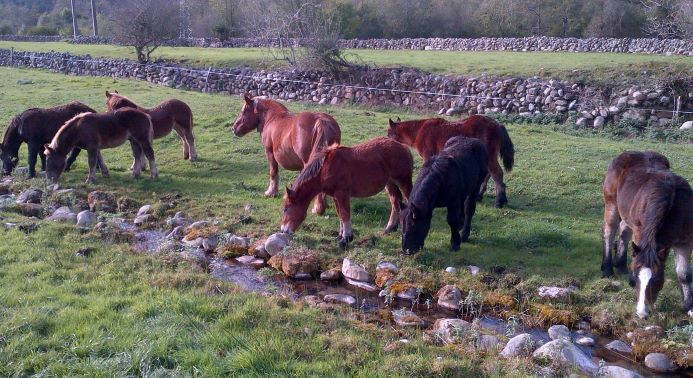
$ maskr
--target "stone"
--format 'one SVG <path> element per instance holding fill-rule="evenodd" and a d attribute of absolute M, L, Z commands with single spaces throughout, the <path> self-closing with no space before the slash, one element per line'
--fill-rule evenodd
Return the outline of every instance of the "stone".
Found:
<path fill-rule="evenodd" d="M 575 123 L 577 125 L 575 126 L 584 127 L 586 125 L 587 121 L 585 118 L 581 117 L 577 119 Z"/>
<path fill-rule="evenodd" d="M 152 214 L 144 214 L 136 217 L 133 222 L 136 226 L 141 227 L 154 222 L 154 218 Z"/>
<path fill-rule="evenodd" d="M 382 261 L 378 263 L 376 267 L 376 271 L 380 270 L 384 270 L 386 269 L 395 274 L 398 273 L 399 270 L 396 264 L 389 262 L 382 262 Z"/>
<path fill-rule="evenodd" d="M 399 299 L 413 301 L 419 298 L 420 292 L 421 294 L 421 289 L 417 287 L 413 286 L 411 286 L 403 290 L 396 293 L 396 297 Z"/>
<path fill-rule="evenodd" d="M 484 350 L 490 350 L 499 348 L 501 344 L 500 340 L 497 336 L 491 335 L 480 335 L 476 341 L 476 348 Z"/>
<path fill-rule="evenodd" d="M 93 212 L 97 212 L 98 211 L 112 213 L 116 212 L 118 207 L 116 198 L 114 194 L 106 192 L 100 191 L 93 191 L 88 194 L 87 200 L 89 205 L 89 210 Z"/>
<path fill-rule="evenodd" d="M 183 226 L 177 226 L 168 234 L 167 234 L 166 238 L 180 241 L 184 236 L 185 235 L 184 228 Z"/>
<path fill-rule="evenodd" d="M 556 339 L 545 344 L 534 351 L 532 355 L 534 359 L 548 359 L 549 361 L 572 365 L 584 373 L 589 375 L 593 375 L 597 373 L 600 367 L 588 356 L 577 347 L 569 341 L 564 339 Z"/>
<path fill-rule="evenodd" d="M 266 252 L 271 256 L 273 256 L 282 251 L 285 247 L 289 245 L 291 240 L 291 235 L 284 233 L 276 233 L 269 236 L 265 242 L 264 247 Z"/>
<path fill-rule="evenodd" d="M 346 278 L 357 281 L 368 282 L 370 278 L 369 274 L 363 266 L 347 258 L 344 258 L 342 266 L 342 273 Z"/>
<path fill-rule="evenodd" d="M 398 310 L 393 310 L 391 313 L 395 324 L 401 327 L 423 327 L 425 323 L 420 317 L 413 312 L 409 310 L 403 309 Z"/>
<path fill-rule="evenodd" d="M 205 229 L 207 229 L 213 226 L 211 222 L 202 220 L 204 221 L 197 221 L 192 223 L 187 227 L 186 228 L 186 233 L 190 233 L 192 231 L 199 231 Z"/>
<path fill-rule="evenodd" d="M 140 207 L 137 213 L 137 216 L 145 215 L 146 214 L 152 214 L 153 210 L 152 206 L 147 204 Z"/>
<path fill-rule="evenodd" d="M 135 209 L 139 209 L 141 204 L 137 201 L 129 197 L 122 197 L 117 200 L 117 208 L 118 212 L 129 212 Z"/>
<path fill-rule="evenodd" d="M 68 207 L 60 207 L 54 211 L 52 215 L 46 218 L 46 220 L 59 222 L 76 223 L 77 219 L 77 215 Z"/>
<path fill-rule="evenodd" d="M 44 210 L 43 206 L 37 203 L 21 203 L 16 205 L 20 208 L 19 209 L 20 213 L 25 216 L 28 217 L 42 218 L 44 215 Z"/>
<path fill-rule="evenodd" d="M 644 363 L 646 367 L 655 372 L 660 373 L 670 373 L 677 370 L 676 364 L 675 366 L 666 354 L 660 353 L 649 353 L 645 358 Z"/>
<path fill-rule="evenodd" d="M 647 95 L 645 93 L 638 91 L 634 92 L 633 91 L 632 98 L 639 102 L 644 101 L 646 98 L 647 100 Z"/>
<path fill-rule="evenodd" d="M 328 294 L 323 297 L 323 300 L 328 303 L 345 304 L 350 305 L 348 306 L 353 306 L 356 304 L 356 300 L 353 296 L 342 294 Z"/>
<path fill-rule="evenodd" d="M 453 310 L 458 310 L 460 307 L 460 302 L 462 299 L 462 295 L 460 291 L 456 286 L 452 285 L 446 285 L 439 290 L 437 294 L 438 300 L 438 306 L 448 309 Z"/>
<path fill-rule="evenodd" d="M 175 214 L 173 218 L 169 218 L 166 222 L 168 226 L 173 228 L 181 226 L 186 227 L 192 223 L 193 222 L 189 219 L 187 217 L 184 213 L 179 211 Z"/>
<path fill-rule="evenodd" d="M 597 129 L 601 129 L 603 128 L 606 121 L 604 117 L 602 116 L 597 116 L 594 121 L 593 126 L 593 127 Z"/>
<path fill-rule="evenodd" d="M 326 281 L 332 282 L 334 281 L 338 281 L 342 278 L 342 274 L 340 269 L 338 268 L 334 268 L 329 270 L 328 270 L 321 273 L 320 278 L 321 280 Z"/>
<path fill-rule="evenodd" d="M 611 351 L 624 354 L 631 354 L 632 350 L 631 346 L 622 341 L 618 340 L 614 340 L 605 345 L 605 348 Z"/>
<path fill-rule="evenodd" d="M 664 330 L 661 326 L 655 325 L 649 325 L 645 327 L 644 326 L 644 330 L 658 337 L 662 337 L 664 334 Z"/>
<path fill-rule="evenodd" d="M 479 274 L 481 270 L 478 266 L 470 265 L 467 267 L 471 275 L 475 276 L 475 275 Z"/>
<path fill-rule="evenodd" d="M 291 278 L 298 278 L 299 274 L 312 276 L 319 268 L 319 260 L 317 256 L 313 251 L 307 250 L 303 250 L 301 251 L 295 251 L 291 253 L 287 253 L 277 254 L 271 257 L 268 264 L 272 267 L 283 272 L 287 276 Z"/>
<path fill-rule="evenodd" d="M 264 260 L 263 259 L 248 255 L 244 255 L 237 258 L 235 259 L 240 263 L 245 265 L 249 265 L 257 269 L 259 269 L 265 266 L 266 265 Z"/>
<path fill-rule="evenodd" d="M 42 191 L 34 188 L 30 188 L 21 192 L 16 201 L 19 204 L 27 203 L 40 204 L 42 199 L 43 193 Z"/>
<path fill-rule="evenodd" d="M 568 298 L 572 294 L 576 291 L 572 288 L 550 287 L 546 286 L 538 287 L 537 293 L 541 298 L 562 299 Z"/>
<path fill-rule="evenodd" d="M 214 252 L 219 243 L 219 239 L 216 235 L 212 235 L 212 236 L 203 237 L 201 245 L 204 251 L 207 252 Z"/>
<path fill-rule="evenodd" d="M 77 215 L 77 226 L 84 228 L 89 228 L 93 226 L 96 222 L 97 221 L 96 214 L 88 210 L 80 211 Z"/>
<path fill-rule="evenodd" d="M 590 346 L 588 347 L 594 346 L 595 342 L 595 340 L 591 337 L 584 336 L 586 337 L 581 337 L 576 340 L 575 343 L 579 345 L 586 346 Z"/>
<path fill-rule="evenodd" d="M 351 279 L 345 277 L 345 279 L 349 285 L 361 289 L 371 292 L 375 292 L 379 290 L 380 289 L 376 286 L 367 282 L 360 281 Z"/>
<path fill-rule="evenodd" d="M 553 340 L 555 340 L 561 338 L 565 339 L 570 340 L 571 336 L 570 330 L 564 325 L 552 325 L 548 330 L 549 337 Z"/>
<path fill-rule="evenodd" d="M 50 195 L 49 200 L 50 203 L 60 206 L 66 206 L 70 207 L 76 204 L 77 202 L 76 194 L 74 189 L 60 189 L 55 191 Z"/>
<path fill-rule="evenodd" d="M 445 319 L 437 319 L 433 326 L 433 330 L 436 336 L 445 343 L 451 344 L 460 343 L 462 340 L 464 333 L 472 328 L 472 324 L 471 323 L 461 319 L 451 318 Z"/>
<path fill-rule="evenodd" d="M 445 272 L 453 274 L 457 273 L 457 268 L 453 267 L 447 267 L 445 270 Z"/>
<path fill-rule="evenodd" d="M 633 371 L 617 366 L 602 366 L 597 373 L 597 377 L 604 378 L 643 378 L 643 376 Z"/>
<path fill-rule="evenodd" d="M 500 353 L 501 357 L 509 358 L 521 356 L 527 356 L 534 350 L 536 342 L 531 336 L 532 335 L 526 333 L 522 333 L 517 335 L 510 339 Z"/>
<path fill-rule="evenodd" d="M 693 129 L 693 121 L 687 121 L 683 123 L 679 129 L 682 130 L 686 130 Z"/>

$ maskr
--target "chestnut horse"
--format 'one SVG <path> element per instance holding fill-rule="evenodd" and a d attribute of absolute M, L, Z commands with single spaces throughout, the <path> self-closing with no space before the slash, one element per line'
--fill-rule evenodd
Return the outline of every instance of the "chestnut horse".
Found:
<path fill-rule="evenodd" d="M 66 155 L 76 147 L 88 150 L 89 173 L 86 182 L 91 184 L 95 178 L 95 169 L 99 163 L 103 176 L 108 176 L 108 170 L 100 153 L 101 149 L 118 147 L 129 140 L 131 145 L 134 159 L 133 166 L 133 177 L 138 178 L 144 164 L 142 154 L 144 153 L 149 161 L 151 178 L 155 178 L 158 174 L 152 146 L 153 130 L 151 119 L 148 115 L 136 109 L 126 108 L 106 113 L 84 113 L 76 116 L 63 125 L 50 143 L 45 145 L 46 165 L 46 174 L 49 180 L 57 181 L 64 170 Z"/>
<path fill-rule="evenodd" d="M 106 91 L 106 104 L 109 111 L 125 108 L 135 108 L 151 116 L 153 128 L 153 138 L 158 139 L 168 135 L 173 129 L 179 136 L 183 144 L 183 151 L 184 159 L 194 161 L 197 159 L 197 154 L 194 140 L 193 129 L 193 116 L 191 108 L 184 102 L 176 99 L 169 99 L 152 108 L 145 108 L 138 105 L 128 98 L 118 93 L 118 91 L 110 92 Z"/>
<path fill-rule="evenodd" d="M 443 149 L 445 144 L 451 137 L 460 135 L 481 140 L 488 152 L 488 170 L 495 183 L 496 193 L 495 207 L 500 208 L 507 204 L 506 187 L 503 181 L 503 172 L 497 160 L 501 155 L 506 172 L 511 171 L 514 163 L 514 147 L 506 128 L 501 124 L 489 117 L 478 115 L 474 115 L 464 120 L 450 122 L 441 118 L 436 118 L 399 122 L 389 121 L 388 137 L 415 148 L 421 157 L 426 161 Z M 486 190 L 489 176 L 484 181 L 480 189 L 478 200 L 481 201 Z"/>
<path fill-rule="evenodd" d="M 373 196 L 385 188 L 391 204 L 391 213 L 385 232 L 393 232 L 398 228 L 400 206 L 403 194 L 408 199 L 412 186 L 413 157 L 406 146 L 388 138 L 377 138 L 370 141 L 350 147 L 339 146 L 335 145 L 315 154 L 295 181 L 291 189 L 286 188 L 281 226 L 282 232 L 292 233 L 297 230 L 305 219 L 309 203 L 317 194 L 324 193 L 333 197 L 340 223 L 338 240 L 341 247 L 346 247 L 347 243 L 353 239 L 351 216 L 350 197 L 360 198 Z"/>
<path fill-rule="evenodd" d="M 304 166 L 316 153 L 333 144 L 339 144 L 341 140 L 341 132 L 338 124 L 334 118 L 328 114 L 316 112 L 304 112 L 297 114 L 291 113 L 285 106 L 278 102 L 270 99 L 252 98 L 245 94 L 244 99 L 245 103 L 232 128 L 234 135 L 241 137 L 254 130 L 260 132 L 269 166 L 270 181 L 265 196 L 277 196 L 279 183 L 278 165 L 293 171 L 301 170 Z M 313 209 L 313 213 L 323 214 L 326 206 L 324 194 L 319 194 Z"/>
<path fill-rule="evenodd" d="M 45 171 L 45 156 L 42 149 L 45 143 L 50 142 L 63 124 L 75 116 L 82 113 L 92 113 L 96 111 L 81 102 L 75 101 L 68 104 L 47 108 L 32 108 L 26 110 L 12 119 L 4 135 L 0 150 L 0 156 L 3 166 L 3 175 L 10 175 L 18 161 L 18 154 L 21 143 L 28 143 L 28 160 L 29 178 L 35 177 L 36 173 L 37 154 L 41 160 L 41 169 Z M 67 162 L 67 171 L 76 158 L 81 150 L 75 148 Z"/>
<path fill-rule="evenodd" d="M 682 292 L 684 309 L 693 317 L 693 294 L 691 286 L 691 265 L 690 261 L 693 245 L 693 192 L 688 182 L 670 171 L 668 161 L 665 157 L 655 152 L 625 152 L 613 160 L 606 173 L 604 188 L 605 211 L 604 216 L 604 242 L 605 250 L 602 268 L 605 274 L 609 274 L 610 263 L 607 258 L 607 253 L 610 259 L 611 241 L 616 228 L 620 226 L 619 251 L 624 257 L 619 257 L 617 264 L 625 264 L 625 256 L 628 243 L 632 237 L 633 258 L 630 284 L 636 288 L 637 298 L 636 314 L 641 318 L 646 318 L 664 284 L 665 263 L 670 249 L 674 248 L 677 276 Z"/>

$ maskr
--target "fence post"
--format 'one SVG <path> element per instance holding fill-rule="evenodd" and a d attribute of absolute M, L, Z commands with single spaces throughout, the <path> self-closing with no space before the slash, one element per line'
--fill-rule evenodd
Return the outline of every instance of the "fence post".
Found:
<path fill-rule="evenodd" d="M 10 64 L 8 65 L 13 66 L 13 59 L 14 51 L 14 47 L 11 47 L 10 50 Z"/>
<path fill-rule="evenodd" d="M 675 98 L 674 105 L 675 106 L 674 113 L 672 119 L 672 124 L 675 125 L 678 123 L 679 114 L 680 112 L 681 100 L 681 96 L 679 96 Z"/>
<path fill-rule="evenodd" d="M 205 87 L 203 92 L 206 93 L 210 93 L 209 86 L 209 78 L 212 68 L 211 66 L 210 66 L 206 74 L 205 79 Z"/>

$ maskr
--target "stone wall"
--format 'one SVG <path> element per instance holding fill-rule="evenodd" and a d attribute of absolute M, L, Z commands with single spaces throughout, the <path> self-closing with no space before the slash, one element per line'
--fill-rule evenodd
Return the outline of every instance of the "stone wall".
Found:
<path fill-rule="evenodd" d="M 527 37 L 523 38 L 417 38 L 392 39 L 340 40 L 340 46 L 344 48 L 385 49 L 472 51 L 534 51 L 557 52 L 606 52 L 684 55 L 693 56 L 693 40 L 685 40 L 671 39 L 662 40 L 650 38 L 587 38 Z M 247 38 L 233 38 L 223 41 L 213 38 L 190 38 L 167 40 L 163 45 L 174 46 L 201 47 L 262 47 L 279 45 L 276 41 Z M 59 36 L 0 36 L 0 40 L 19 41 L 54 42 L 66 39 Z M 103 44 L 114 43 L 112 39 L 101 37 L 81 36 L 71 42 L 81 44 Z M 294 40 L 294 44 L 301 45 L 301 40 Z"/>
<path fill-rule="evenodd" d="M 93 59 L 88 56 L 75 56 L 65 53 L 25 53 L 15 52 L 11 58 L 9 49 L 0 49 L 0 65 L 28 68 L 37 68 L 73 75 L 102 76 L 138 79 L 169 87 L 230 94 L 250 93 L 254 95 L 265 95 L 289 101 L 305 101 L 323 104 L 361 104 L 375 106 L 403 107 L 423 111 L 437 111 L 446 115 L 503 113 L 529 116 L 543 114 L 574 115 L 579 126 L 600 128 L 608 121 L 629 118 L 654 122 L 666 127 L 671 121 L 674 98 L 681 96 L 681 111 L 693 111 L 693 86 L 688 83 L 678 94 L 664 88 L 629 87 L 618 90 L 589 87 L 565 81 L 536 78 L 497 78 L 489 76 L 468 77 L 455 75 L 428 74 L 413 70 L 397 69 L 381 69 L 358 72 L 338 78 L 318 72 L 269 72 L 238 68 L 214 70 L 173 65 L 141 64 L 129 60 Z"/>

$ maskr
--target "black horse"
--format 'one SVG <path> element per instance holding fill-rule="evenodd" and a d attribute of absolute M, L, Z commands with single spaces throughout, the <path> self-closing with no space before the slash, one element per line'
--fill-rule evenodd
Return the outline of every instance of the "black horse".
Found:
<path fill-rule="evenodd" d="M 488 172 L 488 156 L 485 146 L 477 139 L 458 136 L 449 139 L 440 154 L 434 156 L 424 164 L 412 190 L 407 207 L 401 212 L 401 220 L 403 229 L 402 248 L 405 253 L 416 252 L 422 248 L 429 231 L 434 208 L 447 207 L 447 220 L 451 230 L 451 247 L 453 251 L 459 250 L 461 242 L 468 241 L 470 232 L 471 220 L 475 212 L 477 198 L 480 187 L 484 182 Z M 460 238 L 460 229 L 463 230 Z"/>
<path fill-rule="evenodd" d="M 41 159 L 41 169 L 45 171 L 45 156 L 43 152 L 44 144 L 49 143 L 64 123 L 81 113 L 95 113 L 95 110 L 80 102 L 76 101 L 71 103 L 50 108 L 33 108 L 26 110 L 12 119 L 5 133 L 0 149 L 0 156 L 3 166 L 3 175 L 9 175 L 18 163 L 18 154 L 21 143 L 28 143 L 28 157 L 29 177 L 36 177 L 35 167 L 38 155 Z M 67 170 L 81 151 L 75 148 L 67 162 Z"/>

